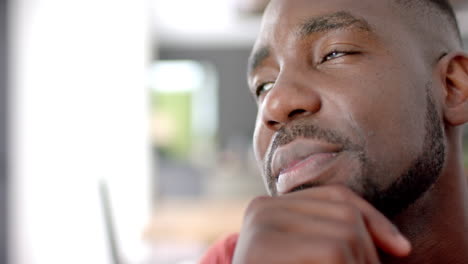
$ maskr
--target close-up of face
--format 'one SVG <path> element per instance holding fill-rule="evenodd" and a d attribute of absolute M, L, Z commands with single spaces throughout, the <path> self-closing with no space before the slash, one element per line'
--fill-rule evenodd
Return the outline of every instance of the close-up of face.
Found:
<path fill-rule="evenodd" d="M 368 200 L 377 208 L 388 215 L 393 215 L 404 209 L 428 190 L 437 179 L 444 166 L 446 158 L 446 142 L 440 96 L 443 84 L 436 71 L 437 63 L 448 53 L 443 48 L 430 50 L 424 49 L 413 27 L 408 25 L 408 20 L 402 18 L 401 7 L 392 0 L 373 1 L 332 0 L 324 1 L 296 0 L 291 1 L 273 0 L 266 11 L 260 34 L 251 55 L 248 82 L 258 106 L 258 112 L 254 138 L 255 154 L 269 193 L 274 196 L 316 186 L 332 184 L 344 184 Z"/>

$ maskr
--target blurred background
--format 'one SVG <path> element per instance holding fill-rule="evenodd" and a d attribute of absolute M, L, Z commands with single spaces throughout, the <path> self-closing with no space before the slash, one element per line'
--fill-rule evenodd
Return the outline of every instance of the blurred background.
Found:
<path fill-rule="evenodd" d="M 248 91 L 245 75 L 247 59 L 259 28 L 261 15 L 268 0 L 142 0 L 122 1 L 100 0 L 0 0 L 1 37 L 0 58 L 7 58 L 0 66 L 0 250 L 0 263 L 22 264 L 89 263 L 140 263 L 185 264 L 194 263 L 211 243 L 226 235 L 239 230 L 245 206 L 251 198 L 265 193 L 253 156 L 251 139 L 256 115 L 256 106 Z M 464 36 L 468 40 L 468 5 L 465 0 L 453 0 Z M 468 152 L 464 162 L 468 169 Z"/>

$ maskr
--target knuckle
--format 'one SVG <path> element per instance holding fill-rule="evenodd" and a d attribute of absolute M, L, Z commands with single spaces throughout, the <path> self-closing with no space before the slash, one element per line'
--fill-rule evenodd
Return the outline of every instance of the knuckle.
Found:
<path fill-rule="evenodd" d="M 342 241 L 335 240 L 327 242 L 324 247 L 322 249 L 322 253 L 324 258 L 327 259 L 327 263 L 347 263 L 349 255 L 348 254 L 346 250 L 346 247 Z"/>
<path fill-rule="evenodd" d="M 248 212 L 257 210 L 257 209 L 262 207 L 265 205 L 267 198 L 268 197 L 260 196 L 251 200 L 248 205 L 246 211 Z"/>
<path fill-rule="evenodd" d="M 361 218 L 361 214 L 359 210 L 353 206 L 349 205 L 343 205 L 341 209 L 340 208 L 340 213 L 339 218 L 340 216 L 341 220 L 351 225 L 355 225 L 359 223 L 359 221 Z"/>
<path fill-rule="evenodd" d="M 268 231 L 269 230 L 261 229 L 257 229 L 257 230 L 253 232 L 253 240 L 255 244 L 260 245 L 266 246 L 273 242 L 274 240 L 273 233 Z"/>
<path fill-rule="evenodd" d="M 266 221 L 270 218 L 269 215 L 272 212 L 269 208 L 269 204 L 267 199 L 263 197 L 258 197 L 251 201 L 246 210 L 245 219 L 246 223 L 256 224 L 260 224 Z"/>
<path fill-rule="evenodd" d="M 345 242 L 349 245 L 354 245 L 358 243 L 359 239 L 359 233 L 357 229 L 353 227 L 347 226 L 343 228 L 343 229 L 341 232 L 341 240 Z"/>

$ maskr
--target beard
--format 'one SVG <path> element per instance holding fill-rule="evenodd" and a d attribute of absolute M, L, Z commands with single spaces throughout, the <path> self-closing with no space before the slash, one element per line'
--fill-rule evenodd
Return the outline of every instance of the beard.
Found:
<path fill-rule="evenodd" d="M 299 137 L 322 140 L 334 144 L 342 145 L 344 151 L 351 151 L 357 154 L 360 165 L 360 171 L 345 184 L 352 190 L 366 200 L 387 217 L 392 218 L 399 214 L 419 199 L 435 184 L 441 173 L 445 162 L 445 147 L 442 121 L 438 114 L 435 104 L 429 89 L 427 89 L 426 96 L 427 106 L 424 125 L 425 133 L 422 150 L 419 156 L 415 157 L 408 168 L 388 186 L 382 187 L 378 176 L 384 177 L 386 173 L 376 164 L 369 159 L 364 147 L 353 143 L 347 138 L 342 136 L 335 131 L 322 129 L 312 124 L 298 123 L 288 128 L 282 128 L 277 132 L 267 153 L 264 171 L 267 186 L 271 195 L 276 195 L 276 178 L 272 175 L 271 166 L 272 158 L 276 148 L 289 143 Z M 305 184 L 295 188 L 292 192 L 323 185 L 323 183 L 317 182 L 310 184 Z"/>

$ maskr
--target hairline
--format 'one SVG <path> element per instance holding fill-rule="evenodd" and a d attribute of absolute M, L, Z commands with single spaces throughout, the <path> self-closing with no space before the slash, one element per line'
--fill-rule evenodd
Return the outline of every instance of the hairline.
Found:
<path fill-rule="evenodd" d="M 422 7 L 427 8 L 433 12 L 437 12 L 441 17 L 440 19 L 443 20 L 450 25 L 451 29 L 456 36 L 459 44 L 463 44 L 463 40 L 462 36 L 456 15 L 452 5 L 446 0 L 391 0 L 394 2 L 404 10 L 414 10 L 414 5 Z M 426 13 L 419 10 L 415 12 Z"/>

